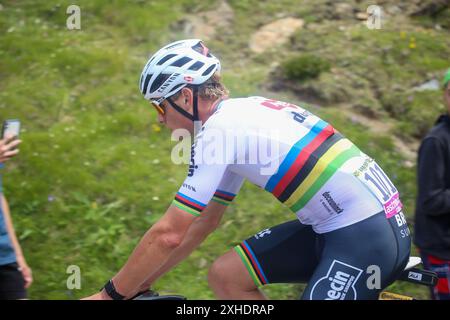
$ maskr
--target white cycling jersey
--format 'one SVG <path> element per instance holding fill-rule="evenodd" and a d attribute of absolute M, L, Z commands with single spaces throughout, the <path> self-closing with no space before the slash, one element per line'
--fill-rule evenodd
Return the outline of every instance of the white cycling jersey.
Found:
<path fill-rule="evenodd" d="M 223 100 L 202 127 L 193 144 L 188 175 L 172 203 L 187 212 L 198 216 L 211 200 L 227 205 L 231 202 L 241 187 L 245 179 L 270 192 L 293 211 L 301 222 L 312 226 L 317 233 L 326 233 L 356 223 L 384 210 L 388 218 L 401 211 L 402 206 L 397 189 L 376 162 L 358 149 L 354 144 L 343 136 L 328 123 L 302 108 L 288 103 L 267 99 L 264 96 Z"/>

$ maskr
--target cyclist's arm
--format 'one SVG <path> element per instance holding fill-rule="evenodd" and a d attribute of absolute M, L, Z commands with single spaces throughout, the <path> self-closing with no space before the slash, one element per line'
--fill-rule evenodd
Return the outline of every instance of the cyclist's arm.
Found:
<path fill-rule="evenodd" d="M 217 188 L 208 204 L 201 214 L 192 224 L 189 228 L 183 241 L 179 248 L 175 250 L 167 261 L 159 270 L 152 274 L 142 286 L 139 291 L 143 291 L 149 288 L 152 283 L 192 253 L 206 238 L 206 237 L 218 227 L 226 209 L 239 191 L 243 184 L 244 178 L 228 170 L 223 175 Z M 185 193 L 190 192 L 182 186 L 181 191 Z M 188 178 L 185 182 L 195 182 Z M 210 181 L 200 180 L 205 184 Z M 194 193 L 190 195 L 194 196 Z"/>
<path fill-rule="evenodd" d="M 187 257 L 206 239 L 208 235 L 214 231 L 219 225 L 227 206 L 217 202 L 211 201 L 202 213 L 190 226 L 180 246 L 173 251 L 169 259 L 153 274 L 145 282 L 141 287 L 139 291 L 142 291 L 147 289 L 159 278 Z"/>

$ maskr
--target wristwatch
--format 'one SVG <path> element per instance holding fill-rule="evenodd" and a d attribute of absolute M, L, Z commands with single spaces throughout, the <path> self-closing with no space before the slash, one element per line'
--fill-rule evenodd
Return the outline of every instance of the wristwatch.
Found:
<path fill-rule="evenodd" d="M 104 289 L 108 295 L 110 297 L 114 300 L 122 300 L 126 297 L 116 291 L 116 289 L 111 279 L 105 285 L 100 291 Z"/>

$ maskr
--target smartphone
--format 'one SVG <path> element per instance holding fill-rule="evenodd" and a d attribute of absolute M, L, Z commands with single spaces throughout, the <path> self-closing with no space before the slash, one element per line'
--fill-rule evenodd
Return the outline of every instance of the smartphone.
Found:
<path fill-rule="evenodd" d="M 8 119 L 10 120 L 5 120 L 3 124 L 2 135 L 2 139 L 3 139 L 8 135 L 18 138 L 19 137 L 20 129 L 20 121 L 16 119 Z"/>

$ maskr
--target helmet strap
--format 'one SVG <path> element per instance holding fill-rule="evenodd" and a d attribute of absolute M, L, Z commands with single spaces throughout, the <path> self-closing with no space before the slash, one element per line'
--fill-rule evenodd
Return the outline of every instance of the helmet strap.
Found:
<path fill-rule="evenodd" d="M 198 111 L 198 88 L 194 86 L 193 91 L 193 114 L 189 113 L 178 105 L 169 97 L 167 100 L 174 109 L 190 120 L 194 122 L 199 120 Z"/>
<path fill-rule="evenodd" d="M 193 87 L 193 121 L 197 121 L 199 120 L 198 111 L 198 89 L 195 85 L 195 87 Z"/>

